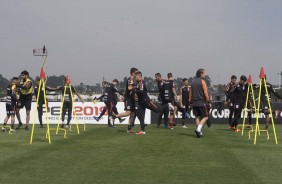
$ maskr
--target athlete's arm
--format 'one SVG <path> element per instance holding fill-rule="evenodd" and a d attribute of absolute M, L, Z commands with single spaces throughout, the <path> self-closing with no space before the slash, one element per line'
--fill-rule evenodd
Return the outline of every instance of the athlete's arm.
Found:
<path fill-rule="evenodd" d="M 20 88 L 25 90 L 26 89 L 30 89 L 32 87 L 32 83 L 29 81 L 24 84 L 20 84 L 19 86 Z"/>
<path fill-rule="evenodd" d="M 84 102 L 82 98 L 78 92 L 75 92 L 75 93 L 79 98 L 82 103 L 84 103 Z"/>
<path fill-rule="evenodd" d="M 270 89 L 269 93 L 273 93 L 276 97 L 282 100 L 282 98 L 279 94 L 275 92 L 272 85 L 270 83 L 269 86 L 270 84 Z"/>
<path fill-rule="evenodd" d="M 209 104 L 210 102 L 210 100 L 208 92 L 208 88 L 205 81 L 203 79 L 202 81 L 202 85 L 205 97 L 206 100 Z"/>
<path fill-rule="evenodd" d="M 183 107 L 182 100 L 182 88 L 180 88 L 179 93 L 180 106 Z"/>

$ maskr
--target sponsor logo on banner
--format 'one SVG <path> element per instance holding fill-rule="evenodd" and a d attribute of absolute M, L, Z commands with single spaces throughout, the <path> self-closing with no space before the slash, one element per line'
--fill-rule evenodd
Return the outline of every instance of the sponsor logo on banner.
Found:
<path fill-rule="evenodd" d="M 103 102 L 98 102 L 100 103 L 95 104 L 91 102 L 86 102 L 83 104 L 80 102 L 74 102 L 74 106 L 72 114 L 72 118 L 71 123 L 76 123 L 76 121 L 80 124 L 108 124 L 108 112 L 106 111 L 105 115 L 97 122 L 94 118 L 94 116 L 99 116 L 101 112 L 102 112 L 105 105 Z M 48 110 L 48 119 L 50 124 L 54 124 L 61 123 L 60 112 L 61 114 L 61 107 L 62 103 L 60 102 L 49 102 L 47 112 Z M 30 120 L 30 125 L 35 119 L 35 124 L 39 124 L 37 111 L 35 102 L 32 102 L 32 108 L 30 112 L 31 117 Z M 0 102 L 0 117 L 4 118 L 6 115 L 6 103 L 4 102 Z M 148 110 L 146 110 L 145 121 L 146 125 L 151 123 L 151 112 Z M 117 108 L 119 113 L 124 112 L 124 103 L 120 101 L 117 105 Z M 25 110 L 24 108 L 20 110 L 21 119 L 23 123 L 25 123 L 26 115 Z M 46 121 L 46 109 L 44 105 L 43 112 L 43 122 L 45 125 Z M 122 122 L 124 123 L 119 123 L 118 119 L 115 120 L 115 124 L 124 124 L 128 124 L 128 118 L 130 117 L 126 117 L 126 120 Z M 137 117 L 135 122 L 136 124 L 140 124 L 140 123 Z M 65 120 L 65 124 L 67 121 L 67 115 L 66 113 Z M 15 118 L 17 125 L 18 121 L 17 118 Z M 76 113 L 76 120 L 75 117 L 75 111 Z"/>

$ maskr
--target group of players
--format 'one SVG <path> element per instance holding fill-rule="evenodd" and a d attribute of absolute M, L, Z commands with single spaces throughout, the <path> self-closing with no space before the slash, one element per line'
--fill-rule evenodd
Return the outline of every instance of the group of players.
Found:
<path fill-rule="evenodd" d="M 98 122 L 104 114 L 108 111 L 108 127 L 114 127 L 115 120 L 119 118 L 119 122 L 123 122 L 125 117 L 129 116 L 129 120 L 127 130 L 128 133 L 136 133 L 132 130 L 136 117 L 139 119 L 141 130 L 136 134 L 146 134 L 145 129 L 146 125 L 145 120 L 145 110 L 148 109 L 154 112 L 159 113 L 157 126 L 160 127 L 162 119 L 164 120 L 164 128 L 173 129 L 176 125 L 174 121 L 175 116 L 178 110 L 182 113 L 182 127 L 187 128 L 185 124 L 190 115 L 191 109 L 196 119 L 196 128 L 195 133 L 198 138 L 203 137 L 202 128 L 208 120 L 210 101 L 208 89 L 204 79 L 206 74 L 204 69 L 200 69 L 196 72 L 196 76 L 189 86 L 188 79 L 184 78 L 179 89 L 179 97 L 178 99 L 177 90 L 172 73 L 167 73 L 167 79 L 163 79 L 160 73 L 155 73 L 155 80 L 158 87 L 158 97 L 159 103 L 153 103 L 147 92 L 157 92 L 148 90 L 142 76 L 142 72 L 135 68 L 131 68 L 130 75 L 127 80 L 123 94 L 118 89 L 119 82 L 116 78 L 111 83 L 103 81 L 104 92 L 102 96 L 93 100 L 102 100 L 105 104 L 104 108 L 99 117 L 94 117 Z M 40 127 L 43 128 L 42 118 L 43 112 L 43 106 L 45 102 L 43 89 L 38 89 L 40 83 L 40 79 L 37 80 L 37 84 L 34 88 L 27 71 L 23 71 L 20 78 L 13 77 L 7 88 L 6 109 L 7 114 L 2 129 L 4 132 L 10 117 L 11 121 L 10 131 L 15 131 L 14 125 L 16 116 L 19 122 L 16 129 L 19 129 L 23 124 L 19 113 L 21 108 L 25 107 L 26 111 L 26 123 L 25 130 L 29 130 L 31 103 L 33 95 L 37 100 L 38 104 L 37 108 Z M 229 118 L 229 128 L 235 131 L 240 131 L 237 127 L 242 113 L 242 110 L 246 108 L 248 113 L 249 125 L 252 125 L 252 114 L 255 108 L 252 99 L 252 93 L 247 94 L 248 88 L 248 84 L 246 76 L 242 75 L 238 83 L 236 75 L 232 75 L 231 80 L 226 87 L 226 103 L 230 111 Z M 63 95 L 62 114 L 61 119 L 62 121 L 61 128 L 64 128 L 64 122 L 66 113 L 68 110 L 68 115 L 66 127 L 67 129 L 72 118 L 73 100 L 73 94 L 76 94 L 83 103 L 83 100 L 80 95 L 70 83 L 66 77 L 65 86 L 53 88 L 47 87 L 44 90 L 51 91 L 60 90 Z M 268 129 L 270 118 L 270 112 L 267 93 L 264 84 L 261 88 L 260 111 L 264 113 L 266 118 L 266 124 L 265 129 Z M 118 113 L 116 106 L 118 101 L 117 93 L 121 94 L 125 112 Z M 266 87 L 269 95 L 273 94 L 278 98 L 282 99 L 282 97 L 274 91 L 273 87 L 270 83 L 266 82 Z M 259 89 L 259 84 L 252 84 L 255 89 Z M 247 95 L 249 95 L 247 103 Z"/>
<path fill-rule="evenodd" d="M 163 79 L 160 73 L 156 73 L 155 77 L 158 89 L 160 104 L 153 103 L 149 96 L 147 88 L 142 76 L 142 72 L 135 68 L 131 68 L 129 77 L 123 95 L 117 88 L 119 81 L 115 79 L 112 83 L 107 82 L 103 82 L 104 94 L 96 100 L 103 99 L 105 106 L 99 117 L 93 117 L 98 121 L 108 110 L 108 127 L 114 127 L 114 122 L 117 118 L 121 122 L 126 120 L 122 118 L 129 116 L 129 121 L 127 129 L 127 133 L 135 133 L 132 129 L 137 116 L 140 122 L 141 130 L 136 134 L 145 134 L 145 128 L 147 124 L 145 122 L 145 110 L 149 109 L 154 112 L 159 113 L 158 124 L 159 127 L 163 118 L 164 120 L 164 128 L 172 129 L 175 126 L 174 117 L 177 111 L 182 112 L 182 127 L 187 128 L 185 124 L 186 119 L 190 116 L 191 108 L 193 104 L 193 112 L 196 117 L 196 122 L 197 128 L 195 132 L 198 138 L 202 137 L 202 128 L 208 117 L 207 103 L 210 103 L 207 86 L 204 80 L 205 76 L 205 72 L 202 68 L 197 71 L 197 78 L 195 78 L 189 87 L 187 78 L 183 79 L 179 92 L 179 100 L 177 97 L 176 86 L 172 74 L 168 72 L 167 79 Z M 59 86 L 55 88 L 48 87 L 42 88 L 40 84 L 42 79 L 37 79 L 37 85 L 33 86 L 32 82 L 29 77 L 29 74 L 26 70 L 21 73 L 20 77 L 13 77 L 7 87 L 6 108 L 7 115 L 1 130 L 6 131 L 8 121 L 11 117 L 11 122 L 10 131 L 15 133 L 15 129 L 20 129 L 23 124 L 20 115 L 20 110 L 25 106 L 26 114 L 26 121 L 25 130 L 29 130 L 31 104 L 33 95 L 37 102 L 38 120 L 42 129 L 43 127 L 42 119 L 43 111 L 43 105 L 48 106 L 46 98 L 46 91 L 53 91 L 57 90 L 61 91 L 63 95 L 62 102 L 62 114 L 61 119 L 62 121 L 61 128 L 64 128 L 64 123 L 66 112 L 68 112 L 66 128 L 68 127 L 72 118 L 73 100 L 73 94 L 76 94 L 83 103 L 83 100 L 70 83 L 67 77 L 64 86 Z M 118 100 L 117 99 L 116 93 L 120 93 L 123 97 L 124 105 L 124 112 L 118 113 L 116 106 Z M 16 128 L 14 127 L 16 115 L 19 123 Z"/>
<path fill-rule="evenodd" d="M 112 83 L 107 82 L 103 82 L 104 92 L 102 96 L 94 99 L 94 101 L 103 99 L 105 105 L 103 110 L 99 117 L 94 117 L 98 122 L 108 109 L 108 127 L 114 127 L 114 122 L 117 117 L 120 122 L 124 121 L 123 117 L 129 116 L 129 121 L 127 131 L 129 133 L 135 133 L 132 129 L 134 126 L 134 122 L 137 116 L 140 122 L 141 130 L 135 134 L 145 134 L 145 127 L 146 125 L 144 121 L 145 115 L 145 110 L 149 109 L 154 112 L 159 113 L 158 122 L 157 126 L 160 126 L 162 119 L 164 119 L 164 128 L 173 129 L 175 125 L 174 118 L 177 112 L 178 111 L 182 112 L 182 127 L 187 128 L 185 124 L 186 123 L 186 119 L 190 117 L 190 112 L 193 106 L 193 112 L 196 117 L 196 122 L 197 128 L 195 131 L 197 137 L 202 137 L 203 135 L 201 130 L 203 126 L 208 119 L 208 108 L 210 104 L 208 89 L 204 79 L 206 75 L 204 69 L 199 69 L 196 74 L 196 77 L 193 81 L 190 87 L 187 77 L 182 80 L 182 84 L 179 90 L 179 100 L 177 97 L 176 87 L 172 73 L 167 73 L 167 79 L 163 79 L 160 73 L 155 73 L 155 78 L 158 88 L 158 99 L 161 104 L 153 103 L 148 94 L 148 92 L 157 92 L 155 91 L 148 91 L 147 87 L 142 78 L 142 72 L 135 68 L 131 68 L 130 73 L 130 77 L 128 77 L 124 93 L 119 92 L 117 88 L 119 82 L 116 78 Z M 116 92 L 123 96 L 124 106 L 125 112 L 118 113 L 116 108 L 117 100 Z"/>
<path fill-rule="evenodd" d="M 255 113 L 255 109 L 258 108 L 254 106 L 253 98 L 252 98 L 254 94 L 252 94 L 251 89 L 248 95 L 248 88 L 250 84 L 247 81 L 247 77 L 243 75 L 240 78 L 239 82 L 237 82 L 237 77 L 234 75 L 231 76 L 231 80 L 226 86 L 226 102 L 228 106 L 230 112 L 229 117 L 229 128 L 237 132 L 241 130 L 237 128 L 240 117 L 243 109 L 246 109 L 247 114 L 248 118 L 249 128 L 252 124 L 252 113 Z M 261 90 L 261 95 L 260 99 L 259 112 L 261 112 L 265 114 L 266 120 L 265 130 L 268 130 L 268 128 L 270 120 L 270 110 L 268 102 L 268 98 L 269 100 L 271 96 L 271 94 L 274 94 L 277 98 L 282 99 L 282 98 L 279 94 L 274 91 L 273 87 L 270 83 L 266 82 L 266 87 L 264 83 L 262 83 Z M 255 90 L 260 88 L 260 84 L 251 84 Z M 248 97 L 248 101 L 246 101 L 247 99 L 247 95 Z M 266 75 L 265 78 L 266 80 Z M 267 92 L 266 90 L 267 87 Z"/>
<path fill-rule="evenodd" d="M 61 127 L 64 128 L 64 122 L 66 113 L 68 112 L 68 118 L 66 126 L 67 128 L 72 118 L 71 116 L 73 107 L 73 94 L 76 94 L 80 99 L 83 103 L 83 100 L 80 95 L 80 94 L 76 92 L 74 88 L 70 83 L 69 79 L 67 77 L 65 81 L 65 86 L 59 86 L 55 88 L 45 86 L 45 93 L 40 85 L 40 79 L 37 79 L 37 85 L 33 87 L 33 83 L 29 77 L 29 72 L 25 70 L 21 72 L 20 77 L 13 77 L 10 81 L 9 85 L 7 86 L 6 105 L 6 116 L 4 120 L 4 123 L 2 127 L 2 131 L 5 131 L 9 127 L 10 132 L 15 132 L 15 129 L 20 129 L 23 124 L 21 120 L 20 111 L 25 106 L 26 114 L 26 121 L 25 130 L 29 130 L 30 115 L 31 105 L 33 97 L 35 97 L 38 103 L 37 104 L 38 118 L 41 128 L 43 128 L 42 118 L 43 114 L 43 106 L 46 100 L 47 104 L 48 102 L 44 97 L 44 92 L 46 95 L 46 91 L 52 91 L 59 90 L 64 94 L 62 108 L 62 123 Z M 15 115 L 17 118 L 19 123 L 16 128 L 14 127 L 15 121 Z M 11 125 L 7 126 L 8 120 L 11 119 Z"/>

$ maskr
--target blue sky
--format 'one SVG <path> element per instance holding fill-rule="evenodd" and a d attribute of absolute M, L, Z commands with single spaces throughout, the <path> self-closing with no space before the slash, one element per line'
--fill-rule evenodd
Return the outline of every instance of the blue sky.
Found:
<path fill-rule="evenodd" d="M 278 72 L 281 72 L 282 44 L 282 10 L 282 1 L 274 0 L 193 0 L 152 0 L 148 1 L 126 0 L 50 0 L 46 1 L 36 0 L 10 0 L 1 2 L 0 11 L 0 20 L 1 24 L 0 35 L 0 73 L 5 77 L 10 78 L 17 75 L 24 69 L 28 70 L 33 78 L 38 75 L 41 67 L 40 58 L 32 56 L 32 49 L 41 47 L 45 44 L 49 51 L 47 75 L 54 75 L 69 74 L 73 83 L 83 82 L 87 84 L 94 84 L 101 81 L 104 75 L 108 81 L 114 78 L 120 79 L 129 74 L 129 69 L 133 66 L 139 68 L 145 75 L 153 77 L 156 72 L 160 72 L 164 76 L 171 71 L 175 77 L 187 77 L 194 76 L 197 68 L 205 68 L 212 80 L 213 84 L 222 83 L 227 83 L 232 74 L 239 76 L 252 74 L 255 83 L 258 79 L 260 67 L 264 67 L 269 80 L 276 85 L 278 81 Z"/>

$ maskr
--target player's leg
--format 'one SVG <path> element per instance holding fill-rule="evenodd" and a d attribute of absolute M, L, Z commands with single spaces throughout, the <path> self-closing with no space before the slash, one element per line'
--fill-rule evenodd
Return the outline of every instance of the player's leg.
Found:
<path fill-rule="evenodd" d="M 66 129 L 67 127 L 68 129 L 68 125 L 70 124 L 72 117 L 72 108 L 73 110 L 72 106 L 72 102 L 68 102 L 67 108 L 68 112 L 68 116 Z"/>
<path fill-rule="evenodd" d="M 16 116 L 18 120 L 19 123 L 17 127 L 15 128 L 17 129 L 21 129 L 19 128 L 23 125 L 22 124 L 20 113 L 20 109 L 24 106 L 22 106 L 22 100 L 20 97 L 19 101 L 16 106 Z"/>
<path fill-rule="evenodd" d="M 141 131 L 140 131 L 136 134 L 145 134 L 145 125 L 146 127 L 145 123 L 144 119 L 145 121 L 145 113 L 146 107 L 142 105 L 139 105 L 139 108 L 137 109 L 136 114 L 140 122 L 140 125 Z"/>
<path fill-rule="evenodd" d="M 98 122 L 102 117 L 103 116 L 104 116 L 107 110 L 107 106 L 105 105 L 103 108 L 102 112 L 101 113 L 98 117 L 94 116 L 94 119 Z"/>
<path fill-rule="evenodd" d="M 38 114 L 38 119 L 40 124 L 40 128 L 43 128 L 42 115 L 43 117 L 43 104 L 41 103 L 37 105 L 39 106 L 37 108 Z"/>
<path fill-rule="evenodd" d="M 66 112 L 67 106 L 65 101 L 63 104 L 62 110 L 61 121 L 62 119 L 61 128 L 64 128 L 64 123 Z"/>

